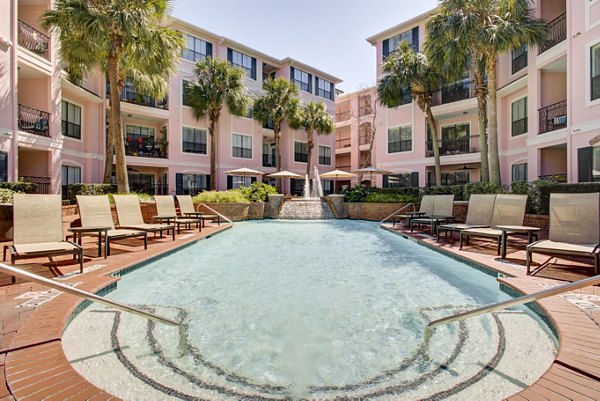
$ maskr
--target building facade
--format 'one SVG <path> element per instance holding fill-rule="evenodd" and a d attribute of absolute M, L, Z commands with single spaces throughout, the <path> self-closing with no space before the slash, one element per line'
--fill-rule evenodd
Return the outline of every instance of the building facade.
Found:
<path fill-rule="evenodd" d="M 564 0 L 538 0 L 533 3 L 536 17 L 547 21 L 548 37 L 539 47 L 515 49 L 498 58 L 498 123 L 499 149 L 502 183 L 551 178 L 569 182 L 586 182 L 600 179 L 600 1 L 572 2 Z M 381 106 L 376 120 L 382 128 L 377 134 L 374 147 L 377 167 L 398 173 L 393 176 L 378 178 L 378 186 L 403 186 L 418 181 L 420 186 L 431 185 L 435 179 L 434 170 L 433 145 L 440 148 L 443 184 L 462 184 L 480 179 L 480 162 L 477 105 L 472 77 L 465 71 L 464 79 L 433 90 L 433 112 L 439 137 L 431 141 L 425 115 L 407 95 L 402 106 L 390 109 Z M 406 40 L 416 49 L 422 49 L 425 38 L 425 26 L 431 11 L 373 36 L 367 39 L 377 50 L 377 78 L 381 78 L 383 61 L 401 40 Z"/>
<path fill-rule="evenodd" d="M 62 193 L 69 183 L 102 183 L 105 154 L 108 103 L 106 79 L 102 73 L 90 74 L 81 85 L 72 84 L 60 67 L 57 40 L 41 27 L 40 15 L 53 5 L 50 0 L 0 0 L 0 126 L 0 181 L 28 180 L 38 184 L 38 192 Z M 193 68 L 196 61 L 211 57 L 227 60 L 246 72 L 246 87 L 250 95 L 257 96 L 261 93 L 263 80 L 272 77 L 281 77 L 292 80 L 298 85 L 301 101 L 323 101 L 331 115 L 335 113 L 335 85 L 341 82 L 338 78 L 290 58 L 278 59 L 180 20 L 175 20 L 174 27 L 182 32 L 185 42 L 176 74 L 171 77 L 169 93 L 166 99 L 154 99 L 137 93 L 127 81 L 121 92 L 121 117 L 130 185 L 132 190 L 166 194 L 193 193 L 208 187 L 210 143 L 207 132 L 208 120 L 195 120 L 184 96 L 184 85 L 193 79 Z M 269 174 L 275 172 L 273 129 L 252 119 L 251 112 L 245 117 L 232 117 L 225 108 L 218 124 L 217 163 L 217 189 L 222 190 L 249 183 L 256 178 L 225 176 L 225 171 L 243 167 L 255 169 Z M 281 147 L 282 168 L 304 175 L 306 168 L 306 133 L 283 126 Z M 321 172 L 333 170 L 335 163 L 334 136 L 317 136 L 313 156 Z M 291 183 L 301 189 L 302 181 Z"/>

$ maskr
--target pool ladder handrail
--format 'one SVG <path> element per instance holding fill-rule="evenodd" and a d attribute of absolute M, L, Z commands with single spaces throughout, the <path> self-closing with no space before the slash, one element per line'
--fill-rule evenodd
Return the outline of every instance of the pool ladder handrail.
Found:
<path fill-rule="evenodd" d="M 409 207 L 412 207 L 412 211 L 415 212 L 416 212 L 416 207 L 414 203 L 410 203 L 406 205 L 405 205 L 401 208 L 385 218 L 378 223 L 381 224 L 382 224 L 388 220 L 404 210 Z"/>
<path fill-rule="evenodd" d="M 199 205 L 203 206 L 212 212 L 216 214 L 228 222 L 228 223 L 233 224 L 233 221 L 228 218 L 214 209 L 210 207 L 204 203 L 199 203 Z"/>
<path fill-rule="evenodd" d="M 427 344 L 431 334 L 432 329 L 438 326 L 462 320 L 487 313 L 525 304 L 567 292 L 571 290 L 575 290 L 595 285 L 600 284 L 600 275 L 596 275 L 591 277 L 567 284 L 526 295 L 505 301 L 456 314 L 430 322 L 426 327 L 424 335 L 425 341 Z"/>
<path fill-rule="evenodd" d="M 129 313 L 143 317 L 153 321 L 171 326 L 177 326 L 179 329 L 179 350 L 180 356 L 183 356 L 185 348 L 185 328 L 180 322 L 147 312 L 142 310 L 119 302 L 104 298 L 98 295 L 56 282 L 40 276 L 0 262 L 0 271 L 9 275 L 29 280 L 85 299 L 93 302 L 97 302 L 120 310 L 124 312 Z"/>

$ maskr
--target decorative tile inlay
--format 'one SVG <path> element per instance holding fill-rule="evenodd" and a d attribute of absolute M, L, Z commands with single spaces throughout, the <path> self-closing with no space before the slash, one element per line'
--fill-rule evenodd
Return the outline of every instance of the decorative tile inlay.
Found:
<path fill-rule="evenodd" d="M 51 289 L 45 291 L 27 292 L 14 298 L 17 299 L 29 299 L 26 302 L 16 305 L 15 308 L 34 308 L 39 306 L 55 298 L 63 292 L 55 289 Z M 79 283 L 68 283 L 67 285 L 71 287 L 76 287 Z"/>

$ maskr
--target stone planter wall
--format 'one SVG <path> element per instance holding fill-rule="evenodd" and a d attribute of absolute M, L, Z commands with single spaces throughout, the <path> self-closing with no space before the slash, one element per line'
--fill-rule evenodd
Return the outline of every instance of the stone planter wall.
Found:
<path fill-rule="evenodd" d="M 352 219 L 358 219 L 374 221 L 381 221 L 403 207 L 405 207 L 408 203 L 345 203 L 345 207 L 347 212 L 347 218 Z"/>
<path fill-rule="evenodd" d="M 264 205 L 264 218 L 276 219 L 279 215 L 280 210 L 284 200 L 284 195 L 280 194 L 272 194 L 268 196 L 268 200 Z"/>
<path fill-rule="evenodd" d="M 250 203 L 207 203 L 206 205 L 220 213 L 233 221 L 243 221 L 249 219 L 249 215 Z M 207 208 L 202 205 L 197 206 L 198 211 L 203 212 L 207 214 L 215 214 L 211 210 Z"/>
<path fill-rule="evenodd" d="M 251 220 L 260 220 L 264 219 L 265 209 L 265 203 L 261 202 L 254 202 L 250 204 L 248 211 L 248 219 Z"/>

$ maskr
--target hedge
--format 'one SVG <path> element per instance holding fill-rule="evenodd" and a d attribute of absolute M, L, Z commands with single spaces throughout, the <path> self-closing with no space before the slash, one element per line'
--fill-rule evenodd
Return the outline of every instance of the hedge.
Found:
<path fill-rule="evenodd" d="M 37 193 L 37 187 L 34 183 L 19 181 L 21 182 L 0 182 L 0 188 L 8 189 L 14 192 L 23 193 L 33 194 Z"/>
<path fill-rule="evenodd" d="M 68 197 L 72 204 L 76 204 L 76 195 L 106 195 L 116 193 L 117 189 L 116 185 L 112 184 L 72 184 L 67 186 Z"/>
<path fill-rule="evenodd" d="M 537 186 L 535 195 L 537 199 L 533 200 L 537 202 L 537 214 L 549 215 L 550 193 L 589 193 L 600 192 L 600 183 L 562 183 L 546 182 L 546 184 Z"/>
<path fill-rule="evenodd" d="M 13 197 L 14 191 L 4 188 L 0 188 L 0 204 L 12 204 L 13 202 Z"/>

